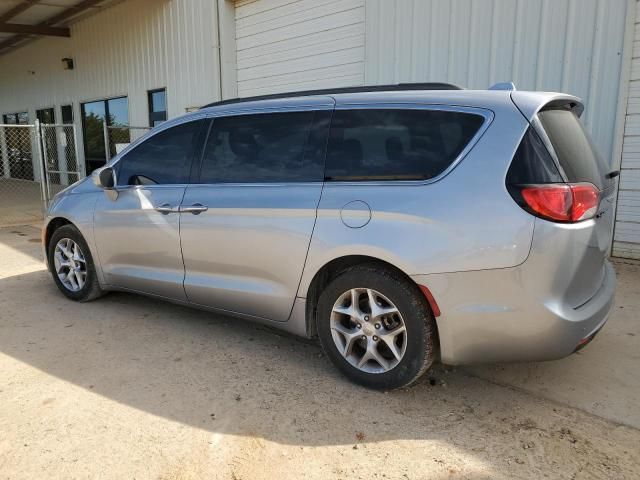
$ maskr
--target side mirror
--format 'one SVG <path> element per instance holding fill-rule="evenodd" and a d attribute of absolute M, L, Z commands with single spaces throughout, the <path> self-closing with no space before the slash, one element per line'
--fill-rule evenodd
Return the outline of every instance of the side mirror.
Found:
<path fill-rule="evenodd" d="M 106 167 L 99 170 L 94 173 L 94 182 L 97 186 L 102 188 L 106 190 L 114 190 L 116 184 L 115 177 L 115 173 L 112 167 Z"/>

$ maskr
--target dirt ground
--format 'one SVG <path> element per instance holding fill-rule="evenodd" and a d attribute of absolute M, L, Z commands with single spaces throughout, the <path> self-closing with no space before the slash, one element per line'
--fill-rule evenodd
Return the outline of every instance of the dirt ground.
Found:
<path fill-rule="evenodd" d="M 111 294 L 88 305 L 67 301 L 56 289 L 40 261 L 39 230 L 33 227 L 0 228 L 0 479 L 88 478 L 159 479 L 330 479 L 559 478 L 640 478 L 640 264 L 616 262 L 619 284 L 616 308 L 608 324 L 591 345 L 568 359 L 549 363 L 454 368 L 438 366 L 417 385 L 405 390 L 382 394 L 360 388 L 343 379 L 324 357 L 318 345 L 239 321 L 127 294 Z"/>

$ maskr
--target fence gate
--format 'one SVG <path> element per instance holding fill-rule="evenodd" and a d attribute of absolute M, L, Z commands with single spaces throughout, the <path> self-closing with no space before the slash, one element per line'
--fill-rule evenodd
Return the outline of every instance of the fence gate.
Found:
<path fill-rule="evenodd" d="M 40 124 L 40 132 L 45 179 L 44 200 L 45 208 L 56 193 L 85 176 L 84 168 L 78 157 L 77 138 L 75 124 Z"/>
<path fill-rule="evenodd" d="M 75 125 L 41 125 L 37 122 L 31 125 L 0 124 L 0 226 L 16 225 L 40 222 L 49 202 L 57 192 L 85 176 L 83 165 L 79 158 Z"/>

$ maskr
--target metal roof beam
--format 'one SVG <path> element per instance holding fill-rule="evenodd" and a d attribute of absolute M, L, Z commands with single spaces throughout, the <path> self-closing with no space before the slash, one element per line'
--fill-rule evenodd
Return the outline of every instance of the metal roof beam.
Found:
<path fill-rule="evenodd" d="M 77 4 L 44 21 L 40 25 L 54 25 L 70 18 L 77 15 L 94 6 L 105 1 L 106 0 L 83 0 Z"/>
<path fill-rule="evenodd" d="M 83 0 L 77 4 L 42 22 L 35 26 L 42 27 L 51 26 L 64 21 L 79 14 L 100 3 L 104 2 L 104 0 Z M 0 43 L 0 55 L 7 52 L 9 48 L 28 37 L 26 34 L 18 34 Z"/>
<path fill-rule="evenodd" d="M 0 33 L 13 33 L 27 35 L 57 36 L 60 37 L 70 37 L 70 28 L 45 26 L 31 25 L 4 23 L 0 23 Z"/>
<path fill-rule="evenodd" d="M 39 0 L 25 0 L 18 4 L 0 16 L 0 23 L 4 23 L 30 8 L 34 5 L 38 3 Z"/>

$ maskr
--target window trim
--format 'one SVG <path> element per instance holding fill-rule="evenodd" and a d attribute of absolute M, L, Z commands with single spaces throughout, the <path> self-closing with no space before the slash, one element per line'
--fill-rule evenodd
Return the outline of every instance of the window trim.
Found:
<path fill-rule="evenodd" d="M 187 183 L 182 184 L 158 185 L 120 185 L 118 189 L 162 188 L 182 186 L 202 186 L 219 188 L 264 186 L 265 187 L 279 187 L 295 185 L 315 185 L 322 184 L 328 188 L 347 186 L 418 186 L 431 184 L 441 180 L 453 171 L 458 165 L 476 145 L 494 121 L 495 113 L 488 108 L 453 105 L 418 103 L 413 102 L 393 103 L 347 103 L 338 105 L 327 103 L 323 96 L 323 101 L 314 102 L 310 101 L 303 104 L 290 105 L 250 107 L 243 105 L 241 109 L 236 105 L 227 105 L 211 109 L 198 111 L 186 116 L 168 120 L 155 129 L 137 139 L 108 162 L 106 166 L 114 167 L 126 154 L 142 142 L 167 129 L 182 123 L 204 119 L 210 121 L 209 130 L 215 118 L 221 117 L 247 115 L 261 113 L 297 112 L 327 110 L 380 109 L 442 110 L 476 114 L 484 117 L 484 122 L 456 159 L 438 176 L 430 179 L 422 180 L 386 180 L 330 181 L 292 182 L 218 183 L 212 184 L 200 183 L 199 175 L 195 178 L 190 176 Z M 200 146 L 200 155 L 203 155 L 209 131 Z M 194 156 L 192 163 L 192 169 L 198 158 Z M 327 145 L 324 154 L 326 162 Z"/>
<path fill-rule="evenodd" d="M 422 110 L 456 112 L 479 115 L 484 118 L 483 123 L 464 148 L 445 170 L 435 177 L 427 179 L 374 179 L 370 177 L 364 177 L 360 180 L 334 180 L 326 178 L 326 165 L 324 186 L 342 185 L 349 186 L 379 186 L 412 185 L 418 186 L 431 184 L 439 181 L 451 173 L 475 146 L 494 120 L 495 116 L 494 112 L 487 108 L 452 105 L 412 103 L 348 103 L 336 105 L 335 111 L 342 110 Z M 325 149 L 325 160 L 327 153 L 327 149 Z"/>

